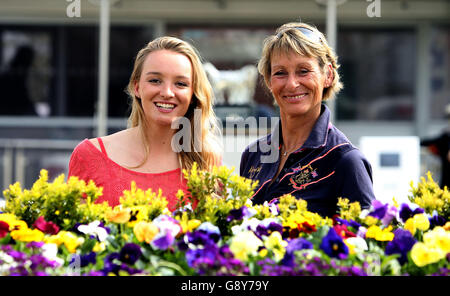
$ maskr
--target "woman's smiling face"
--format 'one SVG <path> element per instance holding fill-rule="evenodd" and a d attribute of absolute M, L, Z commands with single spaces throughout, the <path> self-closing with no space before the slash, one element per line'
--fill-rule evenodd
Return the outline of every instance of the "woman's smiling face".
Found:
<path fill-rule="evenodd" d="M 326 75 L 327 71 L 321 69 L 316 58 L 303 56 L 291 51 L 287 53 L 279 52 L 273 52 L 271 59 L 271 70 L 270 83 L 269 87 L 274 97 L 280 108 L 280 112 L 292 116 L 313 116 L 320 113 L 320 109 L 322 98 L 324 88 L 329 86 L 330 79 Z"/>
<path fill-rule="evenodd" d="M 189 107 L 193 93 L 193 72 L 192 65 L 188 57 L 182 54 L 168 50 L 158 50 L 148 54 L 143 64 L 142 71 L 140 78 L 135 84 L 135 93 L 136 97 L 140 98 L 147 122 L 160 125 L 171 125 L 173 121 L 177 118 L 185 115 Z"/>

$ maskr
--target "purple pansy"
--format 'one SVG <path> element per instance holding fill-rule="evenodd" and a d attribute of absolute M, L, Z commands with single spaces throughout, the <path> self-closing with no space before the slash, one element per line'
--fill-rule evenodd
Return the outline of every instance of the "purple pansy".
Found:
<path fill-rule="evenodd" d="M 261 238 L 263 236 L 270 236 L 271 233 L 277 231 L 281 233 L 283 232 L 283 229 L 282 225 L 276 222 L 272 221 L 270 221 L 266 227 L 265 223 L 260 223 L 256 228 L 255 234 L 259 237 Z"/>
<path fill-rule="evenodd" d="M 106 257 L 104 260 L 104 266 L 103 271 L 105 275 L 108 275 L 109 273 L 118 274 L 119 270 L 120 270 L 121 266 L 116 263 L 119 261 L 119 253 L 115 252 L 113 252 L 106 256 Z"/>
<path fill-rule="evenodd" d="M 289 241 L 287 246 L 286 248 L 286 252 L 282 260 L 280 261 L 281 265 L 286 266 L 293 267 L 297 266 L 296 262 L 295 261 L 295 256 L 294 252 L 299 250 L 308 249 L 313 249 L 313 244 L 305 239 L 303 238 L 297 238 Z"/>
<path fill-rule="evenodd" d="M 128 243 L 124 245 L 119 254 L 119 259 L 124 263 L 126 263 L 132 265 L 141 257 L 142 253 L 141 248 L 139 245 L 132 243 Z"/>
<path fill-rule="evenodd" d="M 96 253 L 94 252 L 90 252 L 90 253 L 83 255 L 73 255 L 69 263 L 70 264 L 79 264 L 79 267 L 84 267 L 89 265 L 90 263 L 95 264 L 96 264 Z"/>
<path fill-rule="evenodd" d="M 388 209 L 388 204 L 384 204 L 382 203 L 378 200 L 373 200 L 372 203 L 373 210 L 367 214 L 381 220 L 385 215 Z"/>
<path fill-rule="evenodd" d="M 384 226 L 388 226 L 395 217 L 397 217 L 398 211 L 397 207 L 396 207 L 393 205 L 388 205 L 387 208 L 387 210 L 384 216 L 381 220 L 381 221 Z"/>
<path fill-rule="evenodd" d="M 404 203 L 403 202 L 400 208 L 399 215 L 399 216 L 404 223 L 410 218 L 417 214 L 425 213 L 424 212 L 424 210 L 422 208 L 418 207 L 413 210 L 410 208 L 408 204 Z"/>
<path fill-rule="evenodd" d="M 298 250 L 307 249 L 311 249 L 313 248 L 313 244 L 307 240 L 303 238 L 297 238 L 289 241 L 287 246 L 286 248 L 286 252 L 293 252 Z"/>
<path fill-rule="evenodd" d="M 412 235 L 409 231 L 398 228 L 394 232 L 394 239 L 387 244 L 385 250 L 385 255 L 397 254 L 401 255 L 398 261 L 403 265 L 407 260 L 407 254 L 411 249 L 416 242 L 416 241 Z"/>
<path fill-rule="evenodd" d="M 238 209 L 234 209 L 230 210 L 229 214 L 227 217 L 227 222 L 230 222 L 234 220 L 238 220 L 247 219 L 253 216 L 253 214 L 249 209 L 248 207 L 244 206 L 242 206 L 242 207 Z"/>
<path fill-rule="evenodd" d="M 167 215 L 160 215 L 151 222 L 158 227 L 159 231 L 155 238 L 151 243 L 152 247 L 157 249 L 164 250 L 168 249 L 174 242 L 176 237 L 181 230 L 181 226 L 179 225 L 178 221 L 171 217 Z"/>
<path fill-rule="evenodd" d="M 204 248 L 190 249 L 186 252 L 186 259 L 189 266 L 193 268 L 198 267 L 198 265 L 205 264 L 209 265 L 210 264 L 214 263 L 218 250 L 217 246 L 213 245 L 206 245 Z"/>
<path fill-rule="evenodd" d="M 152 247 L 162 250 L 166 250 L 172 245 L 175 240 L 175 238 L 169 233 L 166 234 L 155 239 L 151 242 Z"/>
<path fill-rule="evenodd" d="M 249 273 L 248 267 L 242 262 L 234 257 L 233 253 L 228 249 L 230 248 L 226 245 L 219 248 L 214 244 L 209 244 L 203 248 L 189 249 L 186 253 L 186 259 L 189 266 L 197 271 L 199 275 L 217 275 L 221 276 L 240 275 L 244 275 Z"/>
<path fill-rule="evenodd" d="M 443 217 L 438 215 L 436 211 L 433 211 L 433 215 L 429 218 L 430 225 L 430 229 L 431 229 L 437 226 L 444 226 L 446 223 L 446 219 Z"/>
<path fill-rule="evenodd" d="M 340 224 L 346 225 L 347 227 L 351 227 L 355 229 L 357 231 L 361 225 L 359 223 L 352 219 L 349 221 L 342 219 L 338 217 L 333 217 L 334 221 Z"/>
<path fill-rule="evenodd" d="M 33 241 L 29 243 L 25 246 L 28 248 L 33 249 L 38 249 L 42 248 L 42 246 L 46 243 L 42 242 L 39 242 Z"/>
<path fill-rule="evenodd" d="M 336 232 L 334 228 L 330 228 L 327 234 L 322 240 L 320 247 L 327 255 L 331 257 L 335 257 L 341 259 L 345 259 L 347 256 L 349 252 L 348 248 L 341 238 Z"/>

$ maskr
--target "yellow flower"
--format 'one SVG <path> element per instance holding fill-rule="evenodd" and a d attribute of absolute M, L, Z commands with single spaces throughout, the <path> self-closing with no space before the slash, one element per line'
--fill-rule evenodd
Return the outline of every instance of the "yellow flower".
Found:
<path fill-rule="evenodd" d="M 368 215 L 368 217 L 367 215 L 364 221 L 367 226 L 371 226 L 377 224 L 379 220 L 376 218 L 372 216 Z"/>
<path fill-rule="evenodd" d="M 404 228 L 405 229 L 409 231 L 412 235 L 414 235 L 416 231 L 416 227 L 414 221 L 414 219 L 413 218 L 409 218 L 405 223 Z"/>
<path fill-rule="evenodd" d="M 130 221 L 127 225 L 130 227 L 134 227 L 134 225 L 141 221 L 145 221 L 148 220 L 148 208 L 145 206 L 141 205 L 139 206 L 135 206 L 130 208 Z"/>
<path fill-rule="evenodd" d="M 139 242 L 145 241 L 146 243 L 150 243 L 159 231 L 159 228 L 151 222 L 140 221 L 134 226 L 133 231 L 135 235 Z"/>
<path fill-rule="evenodd" d="M 106 219 L 111 222 L 118 223 L 125 223 L 129 221 L 130 219 L 131 218 L 129 209 L 123 209 L 119 206 L 117 206 L 113 208 L 115 209 L 109 210 L 106 214 Z"/>
<path fill-rule="evenodd" d="M 44 237 L 44 233 L 37 229 L 33 229 L 25 228 L 26 229 L 15 230 L 11 231 L 11 237 L 15 240 L 26 242 L 27 242 L 38 241 L 36 242 L 42 241 Z"/>
<path fill-rule="evenodd" d="M 394 234 L 390 231 L 392 230 L 392 226 L 386 227 L 388 228 L 382 229 L 377 225 L 373 225 L 368 228 L 368 229 L 366 233 L 366 237 L 369 238 L 373 238 L 378 241 L 392 241 L 394 237 Z"/>
<path fill-rule="evenodd" d="M 445 253 L 441 250 L 438 248 L 430 247 L 424 243 L 420 242 L 417 242 L 413 247 L 411 251 L 411 257 L 413 261 L 418 267 L 422 267 L 429 264 L 437 262 L 443 258 L 445 257 Z"/>
<path fill-rule="evenodd" d="M 58 245 L 64 244 L 70 253 L 74 253 L 76 252 L 76 248 L 84 242 L 84 238 L 78 237 L 71 232 L 65 231 L 60 231 L 57 235 L 53 235 L 44 239 L 45 243 L 53 243 Z"/>
<path fill-rule="evenodd" d="M 399 208 L 399 205 L 395 197 L 392 198 L 393 204 L 396 208 Z"/>
<path fill-rule="evenodd" d="M 264 243 L 265 247 L 273 252 L 275 256 L 276 261 L 277 261 L 281 260 L 284 256 L 285 252 L 285 247 L 287 246 L 287 242 L 283 240 L 281 234 L 277 231 L 273 232 L 272 232 L 270 236 L 266 239 Z"/>
<path fill-rule="evenodd" d="M 4 214 L 0 214 L 0 221 L 6 222 L 9 226 L 9 231 L 26 229 L 28 228 L 28 226 L 25 221 L 20 220 L 19 221 L 15 215 L 7 213 L 2 213 Z"/>
<path fill-rule="evenodd" d="M 242 261 L 246 261 L 250 258 L 248 256 L 252 254 L 256 254 L 259 247 L 263 245 L 260 239 L 251 231 L 243 231 L 234 236 L 230 244 L 230 250 L 234 255 L 238 259 Z"/>
<path fill-rule="evenodd" d="M 450 252 L 450 232 L 444 231 L 446 230 L 442 227 L 435 227 L 433 230 L 428 232 L 424 234 L 423 239 L 424 243 L 429 246 L 433 246 L 440 249 L 441 250 L 446 254 Z"/>
<path fill-rule="evenodd" d="M 95 253 L 103 251 L 107 248 L 106 247 L 104 242 L 97 242 L 95 246 L 93 248 L 93 252 L 97 252 Z"/>
<path fill-rule="evenodd" d="M 425 231 L 429 229 L 430 225 L 429 220 L 425 214 L 415 214 L 413 218 L 415 227 L 420 230 Z"/>
<path fill-rule="evenodd" d="M 182 233 L 191 232 L 197 228 L 202 222 L 200 220 L 196 219 L 192 219 L 187 221 L 184 220 L 180 221 L 180 225 L 182 228 Z"/>
<path fill-rule="evenodd" d="M 9 224 L 10 224 L 10 221 L 14 221 L 18 219 L 17 218 L 15 215 L 8 213 L 4 213 L 0 214 L 0 221 L 3 221 Z"/>
<path fill-rule="evenodd" d="M 264 248 L 265 249 L 261 249 L 259 252 L 259 255 L 262 257 L 266 257 L 268 253 L 268 250 Z"/>

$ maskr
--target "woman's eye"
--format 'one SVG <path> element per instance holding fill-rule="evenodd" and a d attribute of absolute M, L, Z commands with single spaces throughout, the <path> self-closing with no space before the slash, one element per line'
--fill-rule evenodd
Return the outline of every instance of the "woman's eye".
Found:
<path fill-rule="evenodd" d="M 177 82 L 176 85 L 180 87 L 188 87 L 188 83 L 184 82 Z"/>
<path fill-rule="evenodd" d="M 148 80 L 150 83 L 154 83 L 155 84 L 160 82 L 160 80 L 158 79 L 150 79 Z"/>
<path fill-rule="evenodd" d="M 302 69 L 299 71 L 300 75 L 305 75 L 310 72 L 310 71 L 306 69 Z"/>
<path fill-rule="evenodd" d="M 273 74 L 274 76 L 278 76 L 285 75 L 285 72 L 283 71 L 278 71 Z"/>

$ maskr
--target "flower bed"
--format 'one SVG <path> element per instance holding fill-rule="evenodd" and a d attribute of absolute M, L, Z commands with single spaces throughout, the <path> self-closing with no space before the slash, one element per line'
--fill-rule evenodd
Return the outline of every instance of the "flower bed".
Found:
<path fill-rule="evenodd" d="M 211 173 L 194 169 L 184 173 L 188 181 L 189 197 L 178 191 L 179 205 L 173 214 L 167 208 L 167 202 L 162 193 L 138 189 L 133 183 L 130 191 L 124 191 L 119 207 L 111 208 L 105 204 L 93 203 L 103 190 L 72 176 L 66 183 L 63 174 L 50 183 L 46 171 L 42 170 L 40 176 L 30 190 L 22 189 L 18 182 L 3 192 L 7 204 L 0 214 L 0 275 L 269 275 L 449 275 L 450 247 L 450 194 L 447 188 L 441 189 L 433 180 L 430 174 L 415 186 L 411 184 L 410 204 L 384 204 L 374 200 L 371 210 L 361 210 L 359 205 L 341 197 L 338 202 L 339 215 L 324 218 L 307 210 L 307 203 L 289 195 L 281 196 L 275 204 L 252 205 L 250 198 L 256 183 L 233 174 L 231 169 L 224 167 L 217 168 Z M 194 211 L 187 202 L 194 197 L 199 201 Z"/>

